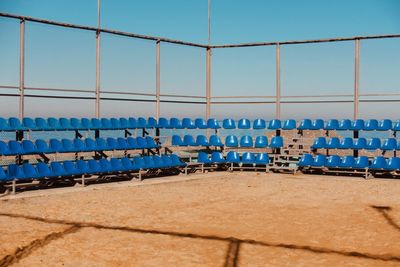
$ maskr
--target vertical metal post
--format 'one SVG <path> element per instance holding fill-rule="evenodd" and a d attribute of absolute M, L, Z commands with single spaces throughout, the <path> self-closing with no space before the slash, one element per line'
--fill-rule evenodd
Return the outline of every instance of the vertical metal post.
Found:
<path fill-rule="evenodd" d="M 156 45 L 156 119 L 158 120 L 160 116 L 160 40 L 157 40 Z"/>
<path fill-rule="evenodd" d="M 21 20 L 20 23 L 20 52 L 19 73 L 19 117 L 21 120 L 24 116 L 24 79 L 25 59 L 25 20 Z"/>
<path fill-rule="evenodd" d="M 208 0 L 208 45 L 210 45 L 211 37 L 211 0 Z"/>
<path fill-rule="evenodd" d="M 95 111 L 95 115 L 98 119 L 100 116 L 100 0 L 98 0 L 98 6 L 97 4 L 98 10 L 97 9 L 98 15 L 98 29 L 96 33 L 96 90 L 95 94 L 96 96 Z"/>
<path fill-rule="evenodd" d="M 211 115 L 211 48 L 207 48 L 206 53 L 206 119 L 209 119 Z"/>
<path fill-rule="evenodd" d="M 355 41 L 355 50 L 354 77 L 354 119 L 357 119 L 359 114 L 359 75 L 360 47 L 360 41 L 361 40 L 357 39 Z"/>
<path fill-rule="evenodd" d="M 278 42 L 276 45 L 276 115 L 276 119 L 280 119 L 281 113 L 281 91 L 280 68 L 280 45 Z"/>

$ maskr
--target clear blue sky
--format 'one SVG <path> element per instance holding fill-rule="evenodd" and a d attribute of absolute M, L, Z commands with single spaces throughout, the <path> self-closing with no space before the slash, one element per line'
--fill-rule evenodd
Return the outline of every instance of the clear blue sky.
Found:
<path fill-rule="evenodd" d="M 314 0 L 212 0 L 212 33 L 211 42 L 215 44 L 289 40 L 400 33 L 400 0 L 335 0 L 330 1 Z M 95 89 L 95 41 L 93 33 L 27 23 L 26 30 L 26 86 L 80 89 Z M 172 38 L 201 43 L 207 43 L 207 0 L 142 0 L 120 1 L 102 0 L 101 27 L 118 30 Z M 282 95 L 352 93 L 354 69 L 354 44 L 350 42 L 337 43 L 287 46 L 281 48 L 282 82 Z M 275 47 L 258 47 L 220 50 L 214 50 L 212 57 L 212 95 L 273 95 L 275 91 Z M 155 89 L 155 47 L 154 42 L 112 36 L 104 34 L 101 40 L 101 90 L 153 93 Z M 205 95 L 205 52 L 201 49 L 165 44 L 161 46 L 161 93 Z M 361 49 L 361 92 L 400 92 L 400 39 L 363 41 Z M 0 11 L 65 22 L 95 26 L 97 22 L 97 0 L 0 0 Z M 18 85 L 18 80 L 19 22 L 0 17 L 0 85 Z M 32 116 L 80 116 L 92 116 L 94 112 L 93 101 L 42 100 L 26 99 L 26 114 Z M 350 117 L 353 104 L 322 105 L 287 104 L 282 106 L 284 117 Z M 214 105 L 212 112 L 215 117 L 244 116 L 270 118 L 274 116 L 274 105 Z M 102 101 L 102 116 L 152 115 L 155 109 L 154 104 L 125 102 L 119 103 Z M 204 116 L 204 105 L 162 104 L 162 115 Z M 381 105 L 361 105 L 361 116 L 366 117 L 396 117 L 391 110 L 400 108 L 398 103 Z M 17 115 L 17 99 L 0 96 L 0 116 Z"/>

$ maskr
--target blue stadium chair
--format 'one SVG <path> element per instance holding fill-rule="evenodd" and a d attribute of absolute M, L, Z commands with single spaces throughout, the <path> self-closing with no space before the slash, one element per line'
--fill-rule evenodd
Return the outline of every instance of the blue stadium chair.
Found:
<path fill-rule="evenodd" d="M 342 139 L 340 145 L 339 149 L 352 149 L 354 145 L 353 140 L 353 139 L 349 137 L 346 137 Z"/>
<path fill-rule="evenodd" d="M 381 150 L 389 151 L 393 151 L 397 149 L 397 140 L 394 138 L 390 138 L 386 139 L 383 143 L 381 147 Z"/>
<path fill-rule="evenodd" d="M 221 147 L 223 146 L 223 144 L 220 138 L 216 135 L 211 135 L 209 140 L 209 144 L 210 146 Z"/>
<path fill-rule="evenodd" d="M 220 152 L 218 152 L 214 151 L 213 153 L 212 151 L 211 157 L 211 161 L 214 163 L 226 163 L 226 161 L 222 153 Z"/>
<path fill-rule="evenodd" d="M 23 140 L 21 143 L 22 149 L 25 155 L 26 154 L 36 154 L 38 151 L 34 143 L 30 140 Z"/>
<path fill-rule="evenodd" d="M 321 167 L 325 166 L 326 162 L 326 160 L 327 160 L 325 155 L 316 155 L 316 156 L 313 161 L 311 166 L 314 167 Z"/>
<path fill-rule="evenodd" d="M 61 130 L 61 125 L 60 127 L 59 120 L 56 118 L 51 117 L 47 119 L 48 130 Z"/>
<path fill-rule="evenodd" d="M 368 150 L 376 150 L 381 148 L 381 140 L 378 138 L 372 138 L 372 139 L 368 141 L 366 148 Z"/>
<path fill-rule="evenodd" d="M 71 118 L 69 124 L 70 122 L 71 128 L 71 129 L 78 130 L 82 130 L 83 128 L 83 126 L 81 124 L 81 120 L 77 118 Z"/>
<path fill-rule="evenodd" d="M 249 129 L 251 128 L 251 124 L 249 119 L 242 118 L 242 120 L 241 118 L 238 122 L 238 129 Z"/>
<path fill-rule="evenodd" d="M 393 157 L 388 159 L 386 169 L 393 171 L 400 171 L 400 158 L 398 157 Z"/>
<path fill-rule="evenodd" d="M 354 168 L 357 169 L 364 169 L 369 167 L 369 161 L 368 157 L 364 156 L 360 156 L 356 158 L 355 159 Z"/>
<path fill-rule="evenodd" d="M 367 142 L 365 138 L 357 138 L 359 139 L 355 139 L 353 147 L 353 149 L 366 149 L 367 145 Z"/>
<path fill-rule="evenodd" d="M 78 138 L 74 138 L 76 139 L 73 139 L 73 151 L 76 152 L 85 152 L 86 150 L 85 144 L 83 140 Z"/>
<path fill-rule="evenodd" d="M 19 119 L 14 117 L 10 117 L 8 121 L 9 129 L 14 131 L 21 130 L 26 130 L 26 128 L 24 127 Z"/>
<path fill-rule="evenodd" d="M 91 125 L 91 120 L 87 118 L 81 118 L 81 123 L 80 121 L 81 127 L 81 129 L 84 130 L 89 130 L 93 128 L 92 123 Z"/>
<path fill-rule="evenodd" d="M 382 156 L 378 156 L 373 159 L 372 163 L 369 168 L 375 170 L 383 170 L 387 169 L 387 163 L 386 159 Z"/>
<path fill-rule="evenodd" d="M 355 160 L 353 156 L 344 156 L 341 161 L 339 167 L 344 168 L 353 168 L 355 164 Z"/>
<path fill-rule="evenodd" d="M 136 168 L 141 169 L 145 169 L 146 167 L 145 163 L 143 158 L 139 156 L 135 156 L 133 159 L 134 166 L 136 166 Z"/>
<path fill-rule="evenodd" d="M 88 172 L 90 174 L 97 174 L 102 172 L 102 169 L 99 162 L 97 160 L 91 159 L 89 160 L 88 160 L 87 164 L 89 169 Z"/>
<path fill-rule="evenodd" d="M 75 152 L 74 149 L 74 147 L 72 141 L 68 139 L 63 139 L 61 140 L 62 146 L 62 152 Z"/>
<path fill-rule="evenodd" d="M 208 146 L 211 144 L 208 141 L 206 136 L 204 135 L 198 135 L 196 138 L 196 142 L 197 146 Z"/>
<path fill-rule="evenodd" d="M 38 117 L 40 118 L 35 118 L 35 122 L 37 130 L 41 131 L 45 131 L 49 130 L 48 123 L 47 125 L 47 120 L 43 118 L 42 118 Z"/>
<path fill-rule="evenodd" d="M 54 177 L 59 177 L 66 176 L 67 174 L 66 170 L 65 170 L 63 165 L 59 162 L 51 162 L 50 164 L 50 168 L 52 173 Z"/>
<path fill-rule="evenodd" d="M 213 129 L 217 129 L 221 128 L 218 121 L 216 120 L 217 119 L 211 118 L 207 120 L 207 128 Z"/>
<path fill-rule="evenodd" d="M 173 163 L 171 158 L 167 155 L 162 155 L 161 158 L 162 162 L 164 167 L 168 168 L 175 167 Z M 177 165 L 176 167 L 178 167 Z"/>
<path fill-rule="evenodd" d="M 271 138 L 270 147 L 273 148 L 282 148 L 283 146 L 283 138 L 280 136 L 275 136 Z"/>
<path fill-rule="evenodd" d="M 208 154 L 204 152 L 199 152 L 198 155 L 198 162 L 201 163 L 206 164 L 210 164 L 212 162 L 211 159 L 210 159 Z"/>
<path fill-rule="evenodd" d="M 281 121 L 278 119 L 274 119 L 270 121 L 268 127 L 268 129 L 275 130 L 281 129 L 282 128 Z"/>
<path fill-rule="evenodd" d="M 121 137 L 118 137 L 117 140 L 117 149 L 120 150 L 127 150 L 128 148 L 128 144 L 126 139 Z"/>
<path fill-rule="evenodd" d="M 340 166 L 341 160 L 340 156 L 336 155 L 332 155 L 328 157 L 327 156 L 327 160 L 325 164 L 325 167 L 332 168 L 336 168 Z"/>
<path fill-rule="evenodd" d="M 118 149 L 118 143 L 116 139 L 114 138 L 109 137 L 106 139 L 107 145 L 107 149 L 110 150 L 114 150 Z"/>
<path fill-rule="evenodd" d="M 86 138 L 84 141 L 85 145 L 85 151 L 88 151 L 86 152 L 101 150 L 97 148 L 97 146 L 96 141 L 90 138 Z"/>
<path fill-rule="evenodd" d="M 12 155 L 20 155 L 24 154 L 23 148 L 22 148 L 21 144 L 17 141 L 12 140 L 8 142 L 8 148 L 11 156 Z"/>
<path fill-rule="evenodd" d="M 309 119 L 303 119 L 300 124 L 298 128 L 300 130 L 311 130 L 312 128 L 312 121 Z"/>
<path fill-rule="evenodd" d="M 267 136 L 257 136 L 255 140 L 255 145 L 254 143 L 255 148 L 266 148 L 268 145 L 268 140 Z"/>
<path fill-rule="evenodd" d="M 119 122 L 121 130 L 122 129 L 128 129 L 129 127 L 129 123 L 128 119 L 124 118 L 120 117 L 122 118 L 119 118 Z"/>
<path fill-rule="evenodd" d="M 172 146 L 184 146 L 184 144 L 182 138 L 178 135 L 173 135 L 172 138 Z"/>
<path fill-rule="evenodd" d="M 136 139 L 137 138 L 129 137 L 125 140 L 127 141 L 128 149 L 137 149 L 138 147 L 138 145 Z"/>
<path fill-rule="evenodd" d="M 151 169 L 158 168 L 157 165 L 156 167 L 152 157 L 150 156 L 145 156 L 143 157 L 145 164 L 145 168 L 147 169 Z"/>
<path fill-rule="evenodd" d="M 89 166 L 87 162 L 83 160 L 77 160 L 76 162 L 76 166 L 80 173 L 84 175 L 86 174 L 90 174 L 90 170 Z"/>
<path fill-rule="evenodd" d="M 339 149 L 340 147 L 340 139 L 336 137 L 333 137 L 329 139 L 328 143 L 327 143 L 325 148 L 328 149 Z"/>
<path fill-rule="evenodd" d="M 71 161 L 67 160 L 68 161 L 63 161 L 62 166 L 58 162 L 56 169 L 57 167 L 57 175 L 55 176 L 69 176 L 82 175 L 81 171 L 77 168 L 76 162 Z M 52 169 L 53 171 L 53 168 Z M 54 174 L 54 171 L 53 172 Z"/>
<path fill-rule="evenodd" d="M 183 139 L 183 143 L 187 146 L 197 146 L 196 142 L 193 136 L 191 135 L 185 135 Z"/>
<path fill-rule="evenodd" d="M 24 175 L 24 179 L 36 179 L 41 178 L 38 174 L 36 168 L 32 165 L 29 163 L 23 163 L 22 166 L 23 171 Z"/>
<path fill-rule="evenodd" d="M 137 120 L 137 122 L 136 127 L 140 129 L 142 129 L 146 128 L 147 124 L 147 120 L 145 118 L 141 117 L 140 116 Z"/>
<path fill-rule="evenodd" d="M 241 162 L 240 157 L 238 152 L 234 151 L 229 151 L 227 154 L 226 158 L 226 162 L 231 163 L 239 163 Z"/>
<path fill-rule="evenodd" d="M 24 170 L 23 172 L 22 166 L 19 166 L 15 164 L 10 164 L 9 166 L 8 164 L 7 172 L 8 180 L 23 180 L 25 177 Z"/>
<path fill-rule="evenodd" d="M 378 121 L 375 119 L 370 119 L 372 120 L 367 120 L 365 123 L 364 129 L 362 130 L 369 131 L 374 131 L 378 129 Z"/>
<path fill-rule="evenodd" d="M 99 160 L 99 163 L 101 167 L 101 170 L 102 174 L 113 173 L 113 168 L 110 162 L 106 159 L 103 158 Z"/>
<path fill-rule="evenodd" d="M 145 138 L 141 137 L 137 137 L 136 139 L 138 146 L 139 149 L 146 149 L 148 148 L 148 144 Z"/>
<path fill-rule="evenodd" d="M 196 128 L 201 129 L 207 129 L 207 123 L 204 119 L 200 118 L 196 118 L 198 119 L 195 119 L 195 122 Z"/>
<path fill-rule="evenodd" d="M 255 164 L 258 165 L 268 165 L 269 163 L 269 157 L 267 153 L 259 153 L 257 154 L 256 155 L 255 160 Z"/>
<path fill-rule="evenodd" d="M 102 129 L 102 125 L 101 120 L 96 118 L 92 118 L 90 121 L 91 123 L 91 127 L 89 129 L 95 130 L 99 130 Z"/>
<path fill-rule="evenodd" d="M 327 143 L 326 142 L 326 138 L 324 137 L 317 137 L 314 141 L 314 142 L 311 147 L 314 149 L 322 149 L 326 148 Z"/>
<path fill-rule="evenodd" d="M 186 129 L 196 129 L 196 126 L 193 120 L 189 118 L 183 118 L 182 121 L 182 127 Z"/>
<path fill-rule="evenodd" d="M 95 150 L 99 151 L 104 150 L 108 150 L 109 148 L 106 140 L 102 138 L 96 138 L 95 140 L 96 144 L 95 146 Z M 87 146 L 87 143 L 86 144 Z"/>
<path fill-rule="evenodd" d="M 330 119 L 327 123 L 325 127 L 325 130 L 338 130 L 339 128 L 339 121 L 336 119 Z"/>
<path fill-rule="evenodd" d="M 240 147 L 252 148 L 254 146 L 252 137 L 250 136 L 242 136 L 240 139 Z"/>
<path fill-rule="evenodd" d="M 154 155 L 151 157 L 154 165 L 154 168 L 158 168 L 160 169 L 168 167 L 166 166 L 165 166 L 163 161 L 158 155 Z"/>
<path fill-rule="evenodd" d="M 128 120 L 128 129 L 134 129 L 138 128 L 138 123 L 136 119 L 132 117 L 129 117 Z"/>
<path fill-rule="evenodd" d="M 164 128 L 162 129 L 170 128 L 169 124 L 169 120 L 167 118 L 161 117 L 160 119 L 159 117 L 157 128 Z"/>
<path fill-rule="evenodd" d="M 181 160 L 177 155 L 173 154 L 171 154 L 170 157 L 172 161 L 173 166 L 185 167 L 186 165 L 186 163 Z"/>
<path fill-rule="evenodd" d="M 160 147 L 155 141 L 152 137 L 148 136 L 147 137 L 146 135 L 145 140 L 147 144 L 147 148 L 158 148 Z"/>
<path fill-rule="evenodd" d="M 353 121 L 350 129 L 354 131 L 360 131 L 364 129 L 365 124 L 364 120 L 360 119 L 357 119 Z"/>
<path fill-rule="evenodd" d="M 139 169 L 137 168 L 136 167 L 130 159 L 126 157 L 125 157 L 121 159 L 121 163 L 123 168 L 123 171 L 131 171 Z"/>
<path fill-rule="evenodd" d="M 266 128 L 266 124 L 265 120 L 261 119 L 257 119 L 253 121 L 253 129 L 258 130 L 264 129 Z"/>
<path fill-rule="evenodd" d="M 380 131 L 387 131 L 392 129 L 393 125 L 392 121 L 389 119 L 385 119 L 379 122 L 377 130 Z"/>
<path fill-rule="evenodd" d="M 320 119 L 317 119 L 312 121 L 312 127 L 311 125 L 312 130 L 319 130 L 324 129 L 324 120 Z"/>
<path fill-rule="evenodd" d="M 42 162 L 40 162 L 34 167 L 36 168 L 36 172 L 40 178 L 49 178 L 54 176 L 51 170 L 47 164 Z"/>
<path fill-rule="evenodd" d="M 235 129 L 236 127 L 235 121 L 232 119 L 224 119 L 222 125 L 223 123 L 223 128 L 226 129 Z"/>
<path fill-rule="evenodd" d="M 298 163 L 298 166 L 303 167 L 307 167 L 312 166 L 312 165 L 314 161 L 314 159 L 312 155 L 310 154 L 303 154 Z"/>
<path fill-rule="evenodd" d="M 296 127 L 296 121 L 292 119 L 287 120 L 285 121 L 283 126 L 282 129 L 285 130 L 292 130 L 296 129 L 297 125 Z"/>
<path fill-rule="evenodd" d="M 32 118 L 26 117 L 22 120 L 23 127 L 27 129 L 32 131 L 37 130 L 37 128 L 35 122 Z"/>
<path fill-rule="evenodd" d="M 117 118 L 111 118 L 110 121 L 111 125 L 111 129 L 116 130 L 126 129 L 126 126 L 123 127 L 121 123 L 121 120 Z"/>
<path fill-rule="evenodd" d="M 177 118 L 172 118 L 170 119 L 169 128 L 174 129 L 183 129 L 182 122 Z"/>
<path fill-rule="evenodd" d="M 100 123 L 101 121 L 101 129 L 104 130 L 112 130 L 113 128 L 112 124 L 111 123 L 110 119 L 106 118 L 101 118 Z"/>
<path fill-rule="evenodd" d="M 10 180 L 7 175 L 3 168 L 1 166 L 0 169 L 0 182 L 5 182 Z"/>
<path fill-rule="evenodd" d="M 152 129 L 157 127 L 158 125 L 158 124 L 157 120 L 153 117 L 149 117 L 147 121 L 146 129 L 147 128 Z"/>
<path fill-rule="evenodd" d="M 123 166 L 121 160 L 116 158 L 111 158 L 110 161 L 112 168 L 113 172 L 121 172 L 125 171 Z"/>
<path fill-rule="evenodd" d="M 59 118 L 58 122 L 59 130 L 64 130 L 62 131 L 70 130 L 74 130 L 76 129 L 72 127 L 70 121 L 70 119 L 64 118 Z"/>
<path fill-rule="evenodd" d="M 37 153 L 44 153 L 44 154 L 49 152 L 49 147 L 46 141 L 45 141 L 41 139 L 37 139 L 35 142 L 36 150 L 37 148 Z"/>
<path fill-rule="evenodd" d="M 340 121 L 338 130 L 346 131 L 351 129 L 352 125 L 352 124 L 351 120 L 347 119 L 344 119 Z"/>
<path fill-rule="evenodd" d="M 243 165 L 249 165 L 249 164 L 251 165 L 255 163 L 255 155 L 253 153 L 249 152 L 246 152 L 242 154 L 241 161 Z"/>
<path fill-rule="evenodd" d="M 0 140 L 0 155 L 4 155 L 5 156 L 10 155 L 10 152 L 8 146 L 5 142 Z"/>
<path fill-rule="evenodd" d="M 400 131 L 400 120 L 396 121 L 393 125 L 393 130 L 396 131 Z"/>
<path fill-rule="evenodd" d="M 8 126 L 8 121 L 6 119 L 2 118 L 0 118 L 0 131 L 9 131 L 10 129 L 9 124 Z"/>

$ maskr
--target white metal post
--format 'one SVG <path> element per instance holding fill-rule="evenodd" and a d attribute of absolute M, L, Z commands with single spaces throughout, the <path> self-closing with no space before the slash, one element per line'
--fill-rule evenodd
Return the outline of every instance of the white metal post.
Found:
<path fill-rule="evenodd" d="M 159 39 L 156 43 L 156 119 L 158 120 L 160 116 L 160 41 Z"/>
<path fill-rule="evenodd" d="M 359 115 L 359 72 L 360 52 L 360 41 L 361 40 L 357 39 L 355 41 L 355 51 L 354 78 L 354 119 L 357 119 Z"/>
<path fill-rule="evenodd" d="M 211 48 L 207 48 L 206 53 L 206 119 L 209 119 L 211 115 Z"/>
<path fill-rule="evenodd" d="M 276 119 L 280 119 L 281 113 L 281 91 L 280 68 L 280 45 L 278 42 L 276 45 L 276 115 Z"/>
<path fill-rule="evenodd" d="M 95 93 L 96 97 L 95 110 L 95 115 L 98 119 L 100 116 L 100 0 L 98 0 L 97 10 L 98 14 L 98 25 L 96 35 L 96 89 Z"/>
<path fill-rule="evenodd" d="M 21 120 L 24 116 L 24 79 L 25 59 L 25 20 L 21 20 L 20 23 L 20 52 L 19 73 L 19 117 Z"/>

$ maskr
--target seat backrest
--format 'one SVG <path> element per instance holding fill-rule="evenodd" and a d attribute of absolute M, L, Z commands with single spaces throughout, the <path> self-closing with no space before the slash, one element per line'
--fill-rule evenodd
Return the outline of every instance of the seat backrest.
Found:
<path fill-rule="evenodd" d="M 332 155 L 327 158 L 326 166 L 331 167 L 338 167 L 340 165 L 341 161 L 341 160 L 340 156 L 336 155 Z"/>
<path fill-rule="evenodd" d="M 22 130 L 24 128 L 21 122 L 18 118 L 14 117 L 10 117 L 8 121 L 9 128 L 12 130 Z"/>
<path fill-rule="evenodd" d="M 283 138 L 280 136 L 276 136 L 272 137 L 270 145 L 271 148 L 279 148 L 283 147 Z"/>
<path fill-rule="evenodd" d="M 189 118 L 183 118 L 182 121 L 182 127 L 186 129 L 195 129 L 196 127 L 194 121 Z"/>
<path fill-rule="evenodd" d="M 118 149 L 123 150 L 129 149 L 128 148 L 128 144 L 126 139 L 121 137 L 119 137 L 118 139 L 117 137 Z"/>
<path fill-rule="evenodd" d="M 353 147 L 357 149 L 365 149 L 367 146 L 367 142 L 365 138 L 359 138 L 354 141 L 354 145 Z"/>
<path fill-rule="evenodd" d="M 365 122 L 363 122 L 365 121 L 361 119 L 357 119 L 353 121 L 351 126 L 351 130 L 354 130 L 359 131 L 364 129 Z"/>
<path fill-rule="evenodd" d="M 339 121 L 336 119 L 330 119 L 327 123 L 325 127 L 325 130 L 338 130 L 339 128 Z"/>
<path fill-rule="evenodd" d="M 339 124 L 339 129 L 337 130 L 350 130 L 352 125 L 352 124 L 351 120 L 347 119 L 342 119 L 344 120 L 341 120 Z"/>
<path fill-rule="evenodd" d="M 25 154 L 28 154 L 37 153 L 37 149 L 34 143 L 30 140 L 24 140 L 21 142 L 22 148 Z"/>
<path fill-rule="evenodd" d="M 393 125 L 392 121 L 389 119 L 384 119 L 379 122 L 377 130 L 380 131 L 387 131 L 392 129 Z"/>
<path fill-rule="evenodd" d="M 138 137 L 136 138 L 137 144 L 139 149 L 142 149 L 147 148 L 148 145 L 146 139 L 142 137 Z"/>
<path fill-rule="evenodd" d="M 182 138 L 178 135 L 173 135 L 172 138 L 171 142 L 172 146 L 182 146 L 183 144 Z"/>
<path fill-rule="evenodd" d="M 186 145 L 191 146 L 195 146 L 196 144 L 196 142 L 193 136 L 191 135 L 185 135 L 183 139 L 183 143 Z"/>
<path fill-rule="evenodd" d="M 249 163 L 251 164 L 255 162 L 255 155 L 253 153 L 249 152 L 246 152 L 242 154 L 241 161 L 244 163 Z"/>
<path fill-rule="evenodd" d="M 281 121 L 278 119 L 274 119 L 269 122 L 268 129 L 277 130 L 281 128 L 282 128 Z"/>
<path fill-rule="evenodd" d="M 364 126 L 364 130 L 369 131 L 373 131 L 378 129 L 378 121 L 375 119 L 371 119 L 366 121 Z"/>
<path fill-rule="evenodd" d="M 224 162 L 225 160 L 223 154 L 221 152 L 213 151 L 211 155 L 211 161 L 214 162 Z"/>
<path fill-rule="evenodd" d="M 327 147 L 331 149 L 335 149 L 340 147 L 340 139 L 337 137 L 333 137 L 331 138 L 330 138 L 327 144 Z"/>
<path fill-rule="evenodd" d="M 381 147 L 382 150 L 396 150 L 397 148 L 397 140 L 394 138 L 389 138 L 385 140 Z"/>
<path fill-rule="evenodd" d="M 146 136 L 145 139 L 148 148 L 154 148 L 158 147 L 157 143 L 155 141 L 152 137 L 148 136 Z"/>
<path fill-rule="evenodd" d="M 199 146 L 209 146 L 209 143 L 206 136 L 204 135 L 198 135 L 196 138 L 196 144 Z"/>
<path fill-rule="evenodd" d="M 158 124 L 157 120 L 153 117 L 149 117 L 147 120 L 147 123 L 146 128 L 153 129 L 151 128 L 156 128 Z"/>
<path fill-rule="evenodd" d="M 73 150 L 78 152 L 82 152 L 86 150 L 84 141 L 82 139 L 76 138 L 74 139 L 73 140 Z"/>
<path fill-rule="evenodd" d="M 72 129 L 77 130 L 82 129 L 81 120 L 77 118 L 71 118 L 69 124 L 70 124 Z"/>
<path fill-rule="evenodd" d="M 119 149 L 118 148 L 118 143 L 116 139 L 114 138 L 108 137 L 106 140 L 107 144 L 107 148 L 111 150 Z"/>
<path fill-rule="evenodd" d="M 300 123 L 299 127 L 297 127 L 301 130 L 311 130 L 312 128 L 312 123 L 311 119 L 303 119 Z"/>
<path fill-rule="evenodd" d="M 87 118 L 81 118 L 81 128 L 86 130 L 91 129 L 93 129 L 93 127 L 91 123 L 91 120 Z"/>
<path fill-rule="evenodd" d="M 255 147 L 258 148 L 266 148 L 268 145 L 268 140 L 267 136 L 257 136 L 255 140 Z"/>
<path fill-rule="evenodd" d="M 80 172 L 80 173 L 84 174 L 88 174 L 90 171 L 89 167 L 87 162 L 83 160 L 77 160 L 76 163 L 77 168 Z"/>
<path fill-rule="evenodd" d="M 138 123 L 136 119 L 132 117 L 129 117 L 128 120 L 128 129 L 134 129 L 138 128 Z"/>
<path fill-rule="evenodd" d="M 48 129 L 51 130 L 58 130 L 60 129 L 59 120 L 53 117 L 51 117 L 47 119 Z"/>
<path fill-rule="evenodd" d="M 207 129 L 207 123 L 204 119 L 200 118 L 196 118 L 195 120 L 195 124 L 198 129 Z"/>
<path fill-rule="evenodd" d="M 109 149 L 108 146 L 107 141 L 102 138 L 96 138 L 95 141 L 96 144 L 95 149 L 98 150 L 105 150 Z"/>
<path fill-rule="evenodd" d="M 374 138 L 370 139 L 367 145 L 367 149 L 373 150 L 381 148 L 381 142 L 380 138 Z"/>
<path fill-rule="evenodd" d="M 236 136 L 230 135 L 225 138 L 225 146 L 230 147 L 238 147 L 238 138 Z"/>
<path fill-rule="evenodd" d="M 5 118 L 0 117 L 0 131 L 5 131 L 10 130 L 10 128 L 8 122 Z"/>
<path fill-rule="evenodd" d="M 129 123 L 128 119 L 124 118 L 119 118 L 119 124 L 121 129 L 128 129 Z"/>
<path fill-rule="evenodd" d="M 324 120 L 320 119 L 315 119 L 317 120 L 313 120 L 312 123 L 312 129 L 315 130 L 319 130 L 324 129 Z"/>
<path fill-rule="evenodd" d="M 349 149 L 353 148 L 353 138 L 347 137 L 346 137 L 342 139 L 340 146 L 341 149 Z"/>
<path fill-rule="evenodd" d="M 114 171 L 123 171 L 124 169 L 124 168 L 120 160 L 120 159 L 115 158 L 111 158 L 110 161 L 112 167 Z"/>
<path fill-rule="evenodd" d="M 49 129 L 47 122 L 48 121 L 43 118 L 39 117 L 40 118 L 35 118 L 35 123 L 38 130 L 40 130 L 44 131 Z"/>
<path fill-rule="evenodd" d="M 89 172 L 93 173 L 97 173 L 101 172 L 101 167 L 98 161 L 93 159 L 89 159 L 87 163 L 88 163 L 89 171 Z"/>
<path fill-rule="evenodd" d="M 208 163 L 210 162 L 209 155 L 207 153 L 200 151 L 198 154 L 198 162 L 203 163 Z"/>
<path fill-rule="evenodd" d="M 227 154 L 226 158 L 227 162 L 237 163 L 240 162 L 240 157 L 238 152 L 234 151 L 229 151 Z"/>
<path fill-rule="evenodd" d="M 51 162 L 50 165 L 51 170 L 54 176 L 62 176 L 66 175 L 66 172 L 63 165 L 62 166 L 60 162 Z"/>
<path fill-rule="evenodd" d="M 253 140 L 251 136 L 242 136 L 240 139 L 240 147 L 253 147 Z"/>
<path fill-rule="evenodd" d="M 59 128 L 62 130 L 69 130 L 76 129 L 71 126 L 70 119 L 65 118 L 61 118 L 58 120 Z"/>
<path fill-rule="evenodd" d="M 102 129 L 102 124 L 100 119 L 96 118 L 92 118 L 91 121 L 91 129 Z"/>
<path fill-rule="evenodd" d="M 296 127 L 296 121 L 292 119 L 289 119 L 285 121 L 283 126 L 282 129 L 285 130 L 292 130 L 296 129 L 297 125 Z"/>
<path fill-rule="evenodd" d="M 264 119 L 257 119 L 253 121 L 253 129 L 259 130 L 261 129 L 265 129 L 266 127 L 266 123 Z"/>
<path fill-rule="evenodd" d="M 26 128 L 30 130 L 36 130 L 36 125 L 33 119 L 28 117 L 24 117 L 22 121 L 23 126 Z"/>
<path fill-rule="evenodd" d="M 71 175 L 82 174 L 80 170 L 77 167 L 75 162 L 67 160 L 62 163 L 65 171 L 68 175 Z"/>
<path fill-rule="evenodd" d="M 12 140 L 8 142 L 8 147 L 10 154 L 15 155 L 19 155 L 24 154 L 24 152 L 21 145 L 18 141 L 16 141 Z"/>
<path fill-rule="evenodd" d="M 101 129 L 113 129 L 113 127 L 110 120 L 107 118 L 101 118 Z"/>
<path fill-rule="evenodd" d="M 111 129 L 117 130 L 118 129 L 124 129 L 124 127 L 122 127 L 120 119 L 116 118 L 111 118 L 110 121 L 111 125 Z"/>
<path fill-rule="evenodd" d="M 49 151 L 49 147 L 46 141 L 45 141 L 41 139 L 37 139 L 35 142 L 35 145 L 37 149 L 38 153 L 47 153 Z"/>
<path fill-rule="evenodd" d="M 260 153 L 256 154 L 255 162 L 259 164 L 268 164 L 269 162 L 269 157 L 267 153 Z"/>
<path fill-rule="evenodd" d="M 232 119 L 224 119 L 222 125 L 223 123 L 223 128 L 226 129 L 235 129 L 236 127 L 235 121 Z"/>
<path fill-rule="evenodd" d="M 10 152 L 8 146 L 4 141 L 0 140 L 0 155 L 6 155 L 10 154 Z"/>
<path fill-rule="evenodd" d="M 169 128 L 169 120 L 166 118 L 162 117 L 160 118 L 159 118 L 157 127 L 160 128 Z"/>
<path fill-rule="evenodd" d="M 207 120 L 207 127 L 211 129 L 217 129 L 221 128 L 218 121 L 216 119 L 212 118 L 211 118 Z"/>
<path fill-rule="evenodd" d="M 147 124 L 147 120 L 145 118 L 141 117 L 140 116 L 137 120 L 137 128 L 146 128 Z"/>
<path fill-rule="evenodd" d="M 124 169 L 127 170 L 133 170 L 134 168 L 134 166 L 132 162 L 129 158 L 125 157 L 121 159 L 121 163 Z"/>
<path fill-rule="evenodd" d="M 344 156 L 342 159 L 340 166 L 343 167 L 354 167 L 355 163 L 355 160 L 353 156 Z"/>
<path fill-rule="evenodd" d="M 37 173 L 39 177 L 51 177 L 53 175 L 51 170 L 47 164 L 43 162 L 39 162 L 36 166 L 36 173 Z"/>
<path fill-rule="evenodd" d="M 91 138 L 87 138 L 83 141 L 85 142 L 85 147 L 87 151 L 93 151 L 97 150 L 97 146 L 96 141 Z"/>
<path fill-rule="evenodd" d="M 25 175 L 25 178 L 31 178 L 33 179 L 38 177 L 38 175 L 37 171 L 34 166 L 29 163 L 23 163 L 22 168 Z"/>
<path fill-rule="evenodd" d="M 63 152 L 73 152 L 74 150 L 74 146 L 71 140 L 67 139 L 62 139 L 61 143 L 62 141 Z"/>
<path fill-rule="evenodd" d="M 312 155 L 310 154 L 303 154 L 299 161 L 298 165 L 301 166 L 311 166 L 314 160 Z"/>
<path fill-rule="evenodd" d="M 223 146 L 223 144 L 220 138 L 216 135 L 212 135 L 210 136 L 210 140 L 209 144 L 212 146 Z"/>
<path fill-rule="evenodd" d="M 243 118 L 239 120 L 238 123 L 238 129 L 249 129 L 251 128 L 251 124 L 249 119 Z"/>

